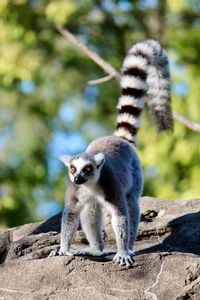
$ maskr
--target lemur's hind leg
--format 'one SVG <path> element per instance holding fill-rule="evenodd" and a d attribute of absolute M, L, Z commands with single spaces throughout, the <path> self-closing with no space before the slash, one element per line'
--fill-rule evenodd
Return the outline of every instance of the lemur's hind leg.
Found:
<path fill-rule="evenodd" d="M 89 247 L 88 247 L 76 252 L 77 255 L 88 255 L 97 256 L 102 255 L 103 248 L 104 244 L 103 242 L 102 225 L 102 210 L 101 206 L 97 203 L 95 199 L 94 198 L 91 202 L 86 204 L 81 212 L 80 216 L 82 228 L 85 233 L 87 239 L 89 243 Z"/>
<path fill-rule="evenodd" d="M 134 254 L 133 249 L 134 243 L 137 237 L 140 219 L 140 210 L 139 201 L 139 197 L 134 189 L 131 189 L 127 196 L 128 207 L 129 217 L 129 224 L 130 228 L 129 239 L 129 250 L 130 254 Z"/>

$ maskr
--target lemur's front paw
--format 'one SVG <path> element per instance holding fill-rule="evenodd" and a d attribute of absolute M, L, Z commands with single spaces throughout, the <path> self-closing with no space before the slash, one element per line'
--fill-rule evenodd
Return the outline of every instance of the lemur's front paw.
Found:
<path fill-rule="evenodd" d="M 126 253 L 122 255 L 118 253 L 116 253 L 116 254 L 113 259 L 113 260 L 115 263 L 119 263 L 122 266 L 127 265 L 125 266 L 130 267 L 132 266 L 134 262 L 130 254 L 129 255 L 129 251 L 127 255 Z"/>
<path fill-rule="evenodd" d="M 68 251 L 64 250 L 61 250 L 58 248 L 50 252 L 49 257 L 58 256 L 73 256 L 73 254 Z"/>
<path fill-rule="evenodd" d="M 103 253 L 103 251 L 101 251 L 97 248 L 96 248 L 89 247 L 85 248 L 75 252 L 75 255 L 80 256 L 78 255 L 82 256 L 81 255 L 85 256 L 83 255 L 96 256 L 101 256 Z"/>
<path fill-rule="evenodd" d="M 131 257 L 135 256 L 135 252 L 133 250 L 129 249 L 128 252 L 129 256 L 131 256 Z"/>

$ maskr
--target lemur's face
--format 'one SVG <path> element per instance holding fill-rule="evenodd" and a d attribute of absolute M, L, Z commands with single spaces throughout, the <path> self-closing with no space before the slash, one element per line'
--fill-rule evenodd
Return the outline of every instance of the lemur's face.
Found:
<path fill-rule="evenodd" d="M 97 182 L 99 178 L 101 169 L 105 160 L 104 156 L 102 153 L 94 154 L 88 154 L 84 153 L 84 154 L 77 156 L 73 157 L 66 155 L 61 155 L 60 160 L 68 167 L 70 180 L 74 183 L 79 184 L 77 185 L 83 184 L 87 182 L 93 184 Z"/>

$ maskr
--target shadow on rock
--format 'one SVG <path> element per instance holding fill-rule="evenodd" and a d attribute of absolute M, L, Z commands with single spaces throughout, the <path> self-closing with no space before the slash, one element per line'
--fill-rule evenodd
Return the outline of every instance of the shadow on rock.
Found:
<path fill-rule="evenodd" d="M 189 253 L 193 254 L 200 255 L 200 211 L 195 213 L 190 213 L 177 218 L 173 220 L 167 224 L 167 228 L 171 228 L 171 234 L 167 236 L 163 241 L 158 244 L 142 250 L 137 251 L 137 255 L 146 253 L 165 252 L 176 252 Z"/>
<path fill-rule="evenodd" d="M 163 252 L 176 252 L 189 253 L 193 254 L 200 255 L 200 212 L 186 214 L 180 217 L 176 218 L 164 226 L 167 228 L 168 233 L 161 236 L 157 235 L 158 241 L 162 239 L 162 243 L 160 242 L 157 244 L 144 249 L 136 252 L 137 255 L 142 254 L 148 253 Z M 50 218 L 35 228 L 31 234 L 47 233 L 51 231 L 59 233 L 61 225 L 61 219 L 62 213 L 60 213 Z M 86 243 L 83 237 L 80 239 L 77 238 L 79 243 L 83 242 Z M 141 237 L 139 243 L 146 239 Z M 155 242 L 156 237 L 155 233 L 153 237 Z M 157 228 L 158 233 L 161 228 Z"/>
<path fill-rule="evenodd" d="M 35 228 L 33 232 L 30 234 L 35 234 L 46 233 L 50 231 L 54 231 L 60 233 L 61 227 L 61 222 L 62 212 L 59 213 L 51 217 L 45 221 Z"/>

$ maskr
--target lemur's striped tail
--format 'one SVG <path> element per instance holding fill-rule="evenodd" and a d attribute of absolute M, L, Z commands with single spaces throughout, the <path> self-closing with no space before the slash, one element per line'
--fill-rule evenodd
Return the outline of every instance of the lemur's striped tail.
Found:
<path fill-rule="evenodd" d="M 127 140 L 132 143 L 136 143 L 136 138 L 137 132 L 140 126 L 140 115 L 143 109 L 145 100 L 153 115 L 158 128 L 158 130 L 164 130 L 173 129 L 173 119 L 171 110 L 170 89 L 170 79 L 168 59 L 166 53 L 161 47 L 159 43 L 153 40 L 147 40 L 138 43 L 131 48 L 123 63 L 121 78 L 121 90 L 122 94 L 117 105 L 118 112 L 117 123 L 117 129 L 114 134 Z"/>

